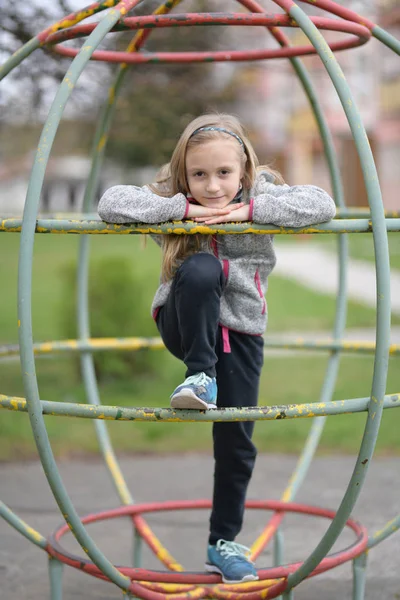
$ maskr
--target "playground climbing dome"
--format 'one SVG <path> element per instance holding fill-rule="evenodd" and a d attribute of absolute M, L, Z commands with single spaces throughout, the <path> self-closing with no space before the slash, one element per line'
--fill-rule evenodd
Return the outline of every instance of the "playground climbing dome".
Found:
<path fill-rule="evenodd" d="M 0 408 L 28 413 L 39 456 L 52 491 L 66 523 L 46 539 L 0 502 L 0 515 L 14 528 L 49 555 L 51 599 L 62 599 L 62 565 L 67 564 L 93 576 L 110 581 L 120 588 L 125 597 L 138 597 L 147 600 L 178 600 L 204 598 L 251 600 L 294 597 L 294 589 L 307 577 L 316 575 L 347 561 L 353 560 L 353 600 L 365 598 L 367 553 L 399 528 L 400 514 L 372 534 L 350 518 L 364 482 L 378 434 L 382 410 L 400 407 L 400 393 L 385 395 L 389 353 L 398 354 L 400 349 L 390 344 L 390 274 L 387 231 L 400 231 L 400 218 L 385 216 L 376 169 L 366 133 L 355 102 L 334 53 L 367 43 L 373 37 L 400 55 L 400 43 L 373 22 L 329 0 L 302 0 L 326 12 L 326 16 L 309 16 L 292 0 L 274 0 L 283 13 L 267 15 L 255 0 L 239 0 L 238 4 L 249 12 L 179 14 L 170 12 L 181 2 L 169 0 L 146 16 L 128 16 L 140 0 L 104 0 L 71 14 L 41 32 L 16 52 L 0 69 L 0 78 L 4 77 L 36 49 L 43 47 L 73 59 L 56 95 L 43 128 L 28 187 L 23 219 L 1 219 L 0 231 L 21 232 L 18 290 L 19 348 L 2 347 L 1 358 L 19 353 L 26 398 L 0 395 Z M 283 348 L 310 348 L 330 353 L 319 402 L 315 403 L 208 411 L 177 411 L 167 408 L 125 408 L 101 405 L 91 353 L 96 349 L 138 349 L 161 347 L 158 339 L 91 339 L 88 315 L 87 278 L 90 235 L 123 234 L 142 234 L 150 232 L 157 234 L 219 233 L 228 235 L 263 234 L 338 233 L 339 290 L 331 343 L 274 343 Z M 243 223 L 200 227 L 191 222 L 154 225 L 111 225 L 87 218 L 94 199 L 115 103 L 128 65 L 139 63 L 163 63 L 209 61 L 241 61 L 271 59 L 287 56 L 307 96 L 320 132 L 339 216 L 332 222 L 310 228 L 295 230 Z M 274 538 L 274 565 L 258 569 L 260 581 L 236 585 L 222 585 L 219 576 L 202 573 L 185 572 L 147 525 L 143 515 L 150 512 L 210 507 L 204 501 L 135 504 L 124 480 L 108 437 L 105 419 L 144 421 L 188 421 L 279 420 L 273 426 L 284 427 L 286 418 L 323 417 L 315 419 L 297 466 L 280 501 L 248 502 L 246 506 L 272 512 L 272 516 L 252 547 L 253 558 L 257 557 L 269 541 Z M 120 63 L 94 138 L 91 173 L 88 179 L 81 219 L 38 219 L 38 208 L 46 167 L 58 127 L 69 96 L 90 59 Z M 35 235 L 43 233 L 81 233 L 78 278 L 78 339 L 33 344 L 31 310 L 32 257 Z M 100 447 L 120 500 L 121 507 L 80 519 L 65 488 L 52 453 L 44 418 L 48 414 L 94 419 Z M 327 416 L 362 411 L 367 411 L 365 431 L 350 481 L 336 512 L 295 503 L 294 499 L 310 464 Z M 344 205 L 342 185 L 332 138 L 315 89 L 299 56 L 319 54 L 343 107 L 359 155 L 370 207 L 364 214 Z M 345 325 L 347 233 L 371 232 L 374 238 L 377 290 L 376 342 L 373 348 L 363 343 L 345 344 L 342 340 Z M 278 48 L 246 51 L 238 50 L 211 52 L 141 52 L 144 43 L 155 27 L 189 27 L 204 24 L 215 26 L 263 26 L 276 41 Z M 80 352 L 87 404 L 60 403 L 40 400 L 34 358 L 49 352 Z M 311 554 L 297 564 L 284 564 L 282 552 L 283 537 L 280 525 L 288 511 L 331 519 L 329 527 Z M 134 566 L 114 566 L 95 544 L 84 526 L 88 523 L 123 516 L 130 516 L 134 533 Z M 332 401 L 339 360 L 343 350 L 376 353 L 370 397 Z M 134 37 L 125 52 L 97 50 L 108 32 L 134 30 Z M 165 570 L 153 571 L 141 567 L 141 550 L 145 542 L 165 565 Z M 60 540 L 71 529 L 88 558 L 73 555 L 63 547 Z M 344 527 L 353 530 L 354 540 L 347 548 L 328 554 Z M 290 28 L 301 28 L 310 42 L 306 46 L 292 47 L 284 29 Z M 341 41 L 328 45 L 320 31 L 338 31 L 345 34 Z M 80 51 L 64 45 L 64 41 L 87 36 Z M 96 23 L 78 24 L 96 13 L 101 16 Z M 147 2 L 140 2 L 142 11 Z"/>

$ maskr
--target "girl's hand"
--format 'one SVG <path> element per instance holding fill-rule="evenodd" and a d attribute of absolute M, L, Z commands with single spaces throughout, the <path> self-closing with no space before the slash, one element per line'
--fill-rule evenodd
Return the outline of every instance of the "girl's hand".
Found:
<path fill-rule="evenodd" d="M 246 204 L 242 203 L 236 203 L 238 204 L 231 205 L 231 209 L 228 213 L 211 216 L 199 216 L 194 218 L 194 221 L 203 223 L 207 225 L 228 222 L 249 221 L 250 213 L 250 206 Z"/>
<path fill-rule="evenodd" d="M 199 204 L 190 204 L 186 219 L 191 219 L 195 221 L 203 221 L 212 218 L 217 218 L 228 215 L 235 211 L 239 208 L 244 206 L 244 203 L 236 203 L 238 204 L 229 205 L 223 208 L 216 208 L 206 207 Z M 232 220 L 228 218 L 227 221 Z"/>

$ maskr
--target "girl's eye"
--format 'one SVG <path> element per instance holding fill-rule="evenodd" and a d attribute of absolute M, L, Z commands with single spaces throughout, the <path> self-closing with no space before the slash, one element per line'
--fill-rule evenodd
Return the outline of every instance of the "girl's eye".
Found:
<path fill-rule="evenodd" d="M 227 175 L 231 172 L 227 169 L 223 169 L 220 171 L 221 175 Z"/>
<path fill-rule="evenodd" d="M 204 175 L 204 172 L 198 171 L 199 172 L 195 172 L 193 175 L 196 177 L 200 177 Z"/>

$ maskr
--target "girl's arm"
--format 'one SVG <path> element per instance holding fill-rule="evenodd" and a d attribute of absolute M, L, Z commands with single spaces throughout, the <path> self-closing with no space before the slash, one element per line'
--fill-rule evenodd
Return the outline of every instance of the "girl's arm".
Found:
<path fill-rule="evenodd" d="M 331 220 L 336 214 L 335 204 L 331 197 L 322 189 L 312 185 L 300 185 L 292 187 L 288 185 L 276 185 L 266 180 L 262 175 L 257 183 L 254 196 L 250 199 L 250 212 L 249 217 L 253 222 L 261 224 L 270 224 L 287 227 L 302 227 Z"/>
<path fill-rule="evenodd" d="M 118 185 L 108 189 L 101 198 L 98 207 L 98 213 L 102 220 L 111 223 L 132 223 L 136 222 L 147 223 L 157 223 L 174 220 L 181 220 L 186 217 L 189 209 L 189 204 L 184 194 L 179 193 L 171 197 L 163 197 L 156 194 L 150 190 L 148 186 L 140 187 L 129 185 Z"/>

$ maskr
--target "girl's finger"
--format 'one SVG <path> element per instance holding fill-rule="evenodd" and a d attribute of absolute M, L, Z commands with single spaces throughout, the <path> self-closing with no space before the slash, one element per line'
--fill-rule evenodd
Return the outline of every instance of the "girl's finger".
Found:
<path fill-rule="evenodd" d="M 231 212 L 236 210 L 244 206 L 244 204 L 246 203 L 242 202 L 240 203 L 239 203 L 232 205 L 231 210 Z"/>
<path fill-rule="evenodd" d="M 228 214 L 240 208 L 245 204 L 243 203 L 239 203 L 231 206 L 230 205 L 223 208 L 214 208 L 208 209 L 208 216 L 219 215 L 223 215 Z"/>

